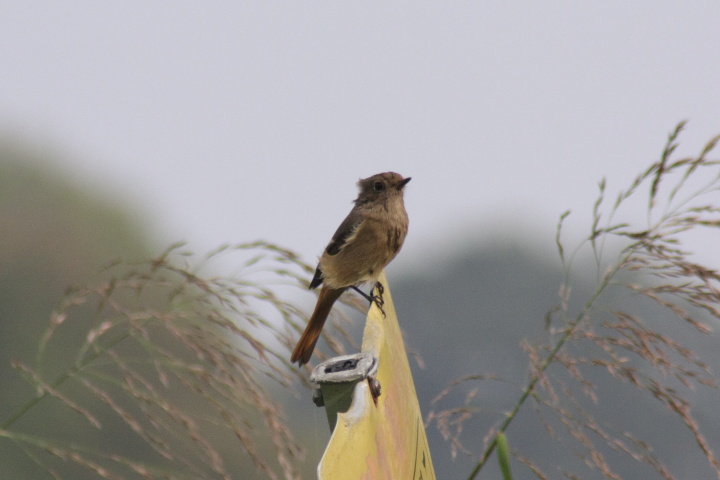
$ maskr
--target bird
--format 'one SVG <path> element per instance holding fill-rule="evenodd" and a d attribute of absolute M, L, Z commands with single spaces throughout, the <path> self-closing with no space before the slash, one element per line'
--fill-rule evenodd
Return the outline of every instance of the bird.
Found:
<path fill-rule="evenodd" d="M 394 172 L 383 172 L 358 181 L 359 192 L 352 209 L 337 229 L 321 256 L 309 288 L 314 289 L 322 285 L 315 308 L 289 359 L 300 366 L 309 362 L 326 320 L 336 300 L 349 288 L 353 288 L 369 300 L 374 301 L 381 307 L 383 286 L 378 282 L 378 278 L 384 268 L 396 257 L 406 238 L 409 222 L 403 199 L 404 188 L 411 179 Z M 366 296 L 357 286 L 372 282 L 377 288 L 379 296 Z"/>

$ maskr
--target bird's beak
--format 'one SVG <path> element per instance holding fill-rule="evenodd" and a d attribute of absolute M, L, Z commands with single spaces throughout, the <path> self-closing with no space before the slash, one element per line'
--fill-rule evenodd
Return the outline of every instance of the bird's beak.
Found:
<path fill-rule="evenodd" d="M 398 190 L 402 190 L 405 185 L 412 179 L 411 177 L 407 177 L 400 181 L 398 186 Z"/>

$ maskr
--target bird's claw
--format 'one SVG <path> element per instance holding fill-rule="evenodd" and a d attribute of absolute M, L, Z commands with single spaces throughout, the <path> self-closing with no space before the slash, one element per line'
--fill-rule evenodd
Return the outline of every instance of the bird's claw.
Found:
<path fill-rule="evenodd" d="M 382 314 L 384 319 L 386 315 L 383 308 L 384 304 L 383 294 L 384 292 L 384 287 L 381 282 L 378 281 L 375 286 L 375 288 L 377 291 L 378 295 L 374 295 L 371 297 L 373 302 L 374 302 Z"/>
<path fill-rule="evenodd" d="M 379 282 L 377 282 L 374 287 L 377 291 L 379 295 L 369 295 L 361 290 L 356 286 L 351 286 L 352 290 L 353 289 L 371 303 L 376 305 L 382 314 L 385 319 L 386 315 L 383 308 L 384 304 L 383 294 L 384 292 L 384 286 Z"/>

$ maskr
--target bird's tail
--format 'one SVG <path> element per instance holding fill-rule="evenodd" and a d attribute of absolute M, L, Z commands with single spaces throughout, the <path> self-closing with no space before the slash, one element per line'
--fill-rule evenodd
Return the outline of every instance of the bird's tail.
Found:
<path fill-rule="evenodd" d="M 316 306 L 314 311 L 290 358 L 292 363 L 297 362 L 299 366 L 309 362 L 326 320 L 331 310 L 334 303 L 347 288 L 334 289 L 323 286 L 320 292 Z"/>

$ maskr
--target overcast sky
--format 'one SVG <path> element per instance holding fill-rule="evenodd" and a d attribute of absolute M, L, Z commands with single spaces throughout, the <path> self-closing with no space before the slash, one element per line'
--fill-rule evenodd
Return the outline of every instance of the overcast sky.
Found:
<path fill-rule="evenodd" d="M 720 128 L 720 2 L 714 1 L 527 1 L 397 2 L 178 2 L 5 2 L 0 9 L 0 132 L 61 149 L 65 168 L 82 181 L 131 201 L 138 213 L 149 216 L 165 241 L 188 240 L 200 252 L 218 245 L 264 238 L 296 250 L 310 260 L 320 253 L 356 196 L 356 179 L 389 170 L 413 177 L 405 196 L 412 227 L 403 253 L 395 263 L 409 267 L 446 246 L 482 241 L 485 235 L 523 232 L 552 247 L 556 221 L 562 210 L 573 209 L 572 229 L 585 231 L 598 180 L 606 176 L 613 193 L 659 156 L 668 132 L 682 119 L 690 120 L 680 153 L 696 153 Z"/>

